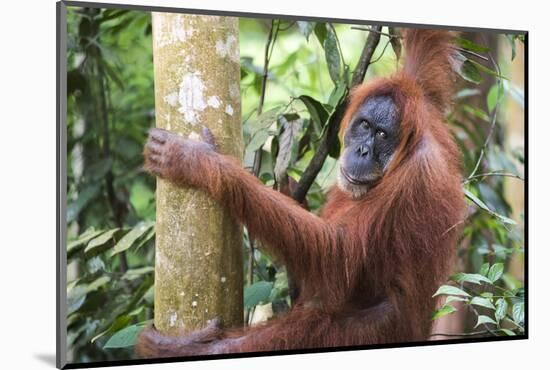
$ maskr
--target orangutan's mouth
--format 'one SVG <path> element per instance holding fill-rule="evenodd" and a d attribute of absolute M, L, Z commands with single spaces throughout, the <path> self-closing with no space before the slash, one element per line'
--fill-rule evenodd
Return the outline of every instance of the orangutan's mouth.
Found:
<path fill-rule="evenodd" d="M 369 181 L 367 180 L 360 180 L 355 178 L 350 175 L 343 169 L 341 169 L 341 172 L 344 178 L 350 183 L 354 185 L 367 185 Z"/>

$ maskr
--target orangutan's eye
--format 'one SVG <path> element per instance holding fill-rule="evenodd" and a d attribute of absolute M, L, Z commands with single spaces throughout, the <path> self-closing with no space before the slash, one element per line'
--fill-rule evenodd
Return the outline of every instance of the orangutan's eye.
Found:
<path fill-rule="evenodd" d="M 382 130 L 378 130 L 376 133 L 376 135 L 380 138 L 385 139 L 387 138 L 387 134 L 383 131 Z"/>

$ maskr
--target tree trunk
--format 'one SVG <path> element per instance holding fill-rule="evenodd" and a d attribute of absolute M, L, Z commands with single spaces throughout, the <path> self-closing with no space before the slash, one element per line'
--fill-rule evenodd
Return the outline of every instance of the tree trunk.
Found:
<path fill-rule="evenodd" d="M 229 214 L 203 192 L 189 188 L 178 188 L 162 180 L 158 180 L 156 197 L 157 207 L 156 233 L 155 300 L 154 322 L 157 329 L 168 334 L 201 328 L 212 318 L 219 317 L 225 326 L 241 325 L 243 318 L 243 293 L 242 228 Z M 156 110 L 156 126 L 187 136 L 194 136 L 206 125 L 213 133 L 220 152 L 242 158 L 243 151 L 240 102 L 240 81 L 238 19 L 229 17 L 201 16 L 161 13 L 153 13 L 153 45 Z"/>

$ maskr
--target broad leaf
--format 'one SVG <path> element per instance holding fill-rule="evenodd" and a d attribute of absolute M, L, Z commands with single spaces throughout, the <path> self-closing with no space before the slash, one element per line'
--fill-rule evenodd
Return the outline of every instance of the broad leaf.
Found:
<path fill-rule="evenodd" d="M 286 183 L 287 169 L 291 163 L 296 158 L 298 147 L 297 137 L 302 125 L 302 121 L 298 115 L 283 115 L 280 120 L 283 125 L 283 130 L 279 137 L 278 154 L 277 152 L 276 163 L 274 169 L 274 174 L 278 183 Z"/>
<path fill-rule="evenodd" d="M 394 35 L 397 37 L 391 37 L 390 40 L 391 45 L 397 60 L 399 60 L 401 56 L 402 50 L 401 40 L 400 40 L 398 31 L 396 31 L 394 27 L 388 27 L 388 31 L 390 35 Z"/>
<path fill-rule="evenodd" d="M 488 263 L 484 263 L 480 268 L 480 269 L 479 273 L 484 276 L 487 276 L 487 274 L 489 270 L 490 264 Z"/>
<path fill-rule="evenodd" d="M 504 96 L 502 83 L 499 87 L 498 83 L 494 85 L 493 85 L 489 91 L 487 95 L 487 106 L 488 112 L 492 112 L 497 105 L 501 102 Z"/>
<path fill-rule="evenodd" d="M 113 333 L 120 330 L 128 325 L 132 319 L 129 315 L 124 315 L 119 317 L 109 326 L 109 328 L 103 331 L 92 338 L 90 342 L 93 343 L 98 339 L 103 336 L 107 334 Z"/>
<path fill-rule="evenodd" d="M 154 271 L 154 268 L 151 266 L 146 266 L 141 268 L 131 269 L 127 270 L 125 274 L 122 277 L 122 279 L 127 280 L 133 280 L 139 278 L 143 275 Z"/>
<path fill-rule="evenodd" d="M 504 265 L 501 263 L 497 263 L 492 266 L 491 267 L 487 275 L 488 279 L 492 281 L 493 283 L 500 279 L 503 273 L 504 269 Z"/>
<path fill-rule="evenodd" d="M 77 285 L 73 287 L 67 291 L 67 314 L 70 315 L 81 307 L 85 300 L 87 295 L 88 294 L 100 288 L 109 282 L 110 278 L 107 276 L 101 276 L 89 284 L 83 284 Z"/>
<path fill-rule="evenodd" d="M 329 112 L 326 109 L 320 102 L 309 96 L 305 95 L 301 95 L 299 98 L 305 105 L 310 115 L 311 119 L 315 125 L 315 130 L 317 135 L 319 135 L 326 123 L 329 116 Z"/>
<path fill-rule="evenodd" d="M 499 329 L 498 331 L 505 333 L 508 336 L 514 336 L 517 334 L 515 333 L 511 330 L 503 328 Z"/>
<path fill-rule="evenodd" d="M 464 49 L 478 53 L 482 53 L 489 52 L 490 48 L 483 46 L 477 44 L 469 40 L 457 37 L 455 40 L 455 44 L 460 47 Z"/>
<path fill-rule="evenodd" d="M 250 308 L 268 300 L 273 286 L 273 282 L 260 281 L 246 287 L 244 291 L 244 304 L 246 308 Z"/>
<path fill-rule="evenodd" d="M 306 39 L 306 41 L 309 41 L 309 37 L 311 34 L 315 26 L 315 22 L 301 21 L 296 21 L 297 25 L 300 31 L 304 36 Z"/>
<path fill-rule="evenodd" d="M 465 80 L 477 84 L 481 83 L 482 79 L 481 75 L 476 65 L 469 60 L 461 54 L 457 52 L 452 60 L 451 64 L 454 71 L 461 76 Z"/>
<path fill-rule="evenodd" d="M 449 304 L 449 303 L 458 301 L 459 302 L 464 302 L 468 301 L 468 299 L 463 297 L 448 295 L 445 301 L 445 304 Z"/>
<path fill-rule="evenodd" d="M 99 195 L 101 188 L 99 184 L 91 184 L 80 191 L 76 200 L 68 203 L 66 217 L 67 215 L 67 224 L 77 219 L 79 214 L 91 201 Z"/>
<path fill-rule="evenodd" d="M 270 135 L 268 130 L 267 129 L 263 129 L 258 131 L 257 131 L 248 144 L 246 148 L 247 153 L 248 152 L 252 152 L 257 150 L 261 148 L 265 143 L 269 137 Z"/>
<path fill-rule="evenodd" d="M 496 307 L 495 316 L 496 320 L 499 321 L 503 319 L 506 315 L 508 307 L 508 304 L 504 298 L 500 298 L 496 303 Z"/>
<path fill-rule="evenodd" d="M 333 28 L 330 24 L 326 24 L 326 31 L 327 29 L 326 37 L 323 43 L 323 47 L 325 51 L 325 56 L 328 68 L 329 74 L 331 78 L 336 86 L 341 80 L 342 71 L 341 58 L 340 52 L 338 47 L 338 43 L 337 36 Z"/>
<path fill-rule="evenodd" d="M 454 312 L 457 310 L 452 306 L 448 305 L 444 305 L 443 307 L 436 311 L 432 317 L 432 320 L 434 320 L 449 314 Z"/>
<path fill-rule="evenodd" d="M 452 280 L 453 280 L 459 283 L 466 282 L 477 284 L 481 284 L 481 282 L 491 283 L 491 280 L 490 280 L 486 277 L 480 274 L 464 273 L 458 273 L 452 276 Z"/>
<path fill-rule="evenodd" d="M 471 305 L 475 305 L 480 306 L 494 310 L 495 310 L 495 307 L 489 298 L 477 297 L 473 297 L 471 301 L 470 302 Z"/>
<path fill-rule="evenodd" d="M 67 248 L 67 258 L 70 259 L 85 245 L 91 240 L 103 233 L 104 233 L 104 230 L 95 230 L 92 228 L 87 230 L 76 239 L 68 243 Z"/>
<path fill-rule="evenodd" d="M 517 223 L 513 220 L 505 216 L 499 214 L 492 210 L 482 201 L 476 196 L 468 190 L 464 188 L 463 190 L 465 195 L 469 199 L 479 207 L 494 216 L 500 219 L 502 222 L 510 224 L 515 224 Z"/>
<path fill-rule="evenodd" d="M 450 295 L 465 296 L 469 297 L 471 295 L 461 289 L 460 288 L 448 285 L 442 285 L 432 297 L 434 297 L 440 295 Z"/>
<path fill-rule="evenodd" d="M 95 238 L 90 241 L 86 247 L 84 251 L 87 257 L 92 257 L 103 252 L 114 245 L 116 241 L 116 239 L 120 237 L 123 232 L 120 228 L 116 228 L 111 230 L 107 231 Z"/>
<path fill-rule="evenodd" d="M 132 247 L 132 245 L 137 244 L 136 242 L 154 226 L 154 222 L 147 221 L 145 222 L 141 222 L 138 224 L 120 239 L 116 244 L 110 254 L 111 257 Z"/>
<path fill-rule="evenodd" d="M 524 321 L 524 302 L 515 303 L 512 309 L 512 316 L 515 322 L 519 324 L 523 323 Z"/>
<path fill-rule="evenodd" d="M 127 327 L 117 332 L 107 341 L 103 347 L 104 349 L 111 348 L 122 348 L 134 346 L 136 342 L 137 338 L 139 334 L 144 328 L 145 324 L 136 324 Z"/>
<path fill-rule="evenodd" d="M 497 324 L 493 319 L 485 315 L 479 315 L 478 318 L 477 324 L 474 326 L 477 327 L 483 324 Z"/>
<path fill-rule="evenodd" d="M 276 107 L 264 112 L 257 117 L 251 120 L 245 125 L 248 130 L 248 134 L 252 137 L 259 131 L 267 130 L 268 128 L 276 122 L 278 116 L 280 111 L 281 111 L 281 107 Z"/>

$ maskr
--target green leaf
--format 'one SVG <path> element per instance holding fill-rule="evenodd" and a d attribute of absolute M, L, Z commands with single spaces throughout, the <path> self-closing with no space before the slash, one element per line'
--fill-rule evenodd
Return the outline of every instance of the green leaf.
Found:
<path fill-rule="evenodd" d="M 86 285 L 82 286 L 77 286 L 70 290 L 67 295 L 67 314 L 69 315 L 73 313 L 79 309 L 85 301 L 86 297 Z"/>
<path fill-rule="evenodd" d="M 154 190 L 149 187 L 144 181 L 134 181 L 130 188 L 130 194 L 129 199 L 131 206 L 135 209 L 138 219 L 154 219 L 155 214 L 154 211 L 154 203 L 155 197 Z"/>
<path fill-rule="evenodd" d="M 115 67 L 108 63 L 103 59 L 98 59 L 99 64 L 101 65 L 109 78 L 111 80 L 117 85 L 119 89 L 123 90 L 125 86 L 120 75 L 120 73 Z"/>
<path fill-rule="evenodd" d="M 473 64 L 477 69 L 482 71 L 499 79 L 505 80 L 509 80 L 508 78 L 489 68 L 473 60 L 469 60 L 469 62 Z"/>
<path fill-rule="evenodd" d="M 489 263 L 485 263 L 480 267 L 479 274 L 480 274 L 486 277 L 489 270 L 490 265 Z"/>
<path fill-rule="evenodd" d="M 91 283 L 87 285 L 86 289 L 86 293 L 89 293 L 98 289 L 103 286 L 111 280 L 109 276 L 102 276 L 98 278 Z"/>
<path fill-rule="evenodd" d="M 136 252 L 138 250 L 150 240 L 155 234 L 155 228 L 153 227 L 139 240 L 135 248 Z"/>
<path fill-rule="evenodd" d="M 463 57 L 462 61 L 460 61 L 453 65 L 455 72 L 461 76 L 465 80 L 473 83 L 478 84 L 482 82 L 482 78 L 480 73 L 476 65 L 469 60 Z"/>
<path fill-rule="evenodd" d="M 89 241 L 98 236 L 104 232 L 104 230 L 95 230 L 91 228 L 87 230 L 76 239 L 68 243 L 67 248 L 67 258 L 70 259 L 80 250 L 82 246 L 86 245 Z"/>
<path fill-rule="evenodd" d="M 139 223 L 120 239 L 115 245 L 113 249 L 110 253 L 110 257 L 115 255 L 128 249 L 154 226 L 154 222 L 150 221 L 145 221 Z"/>
<path fill-rule="evenodd" d="M 349 89 L 347 84 L 343 82 L 339 82 L 334 88 L 331 93 L 328 100 L 328 106 L 329 104 L 328 110 L 333 113 L 335 108 L 347 97 L 347 94 Z"/>
<path fill-rule="evenodd" d="M 482 281 L 483 282 L 490 283 L 492 282 L 486 277 L 480 274 L 464 273 L 457 273 L 451 277 L 451 279 L 459 283 L 466 282 L 472 283 L 480 285 Z"/>
<path fill-rule="evenodd" d="M 506 315 L 508 307 L 508 304 L 504 298 L 500 298 L 496 303 L 496 307 L 495 316 L 496 320 L 499 321 L 503 319 Z"/>
<path fill-rule="evenodd" d="M 87 261 L 86 264 L 87 269 L 90 274 L 94 274 L 99 271 L 105 271 L 105 264 L 100 256 L 95 256 Z"/>
<path fill-rule="evenodd" d="M 444 305 L 444 306 L 435 312 L 432 317 L 432 320 L 434 320 L 446 315 L 447 315 L 456 311 L 456 310 L 457 309 L 452 306 L 448 305 Z"/>
<path fill-rule="evenodd" d="M 510 44 L 511 50 L 511 58 L 512 62 L 515 58 L 516 56 L 516 51 L 515 36 L 517 35 L 506 35 L 506 37 Z"/>
<path fill-rule="evenodd" d="M 120 330 L 125 327 L 129 324 L 132 318 L 131 317 L 127 315 L 123 315 L 116 318 L 116 319 L 109 327 L 109 328 L 103 331 L 92 338 L 90 342 L 93 343 L 98 339 L 103 336 L 107 334 L 113 333 Z"/>
<path fill-rule="evenodd" d="M 464 49 L 478 53 L 482 53 L 489 52 L 490 48 L 483 46 L 477 44 L 469 40 L 457 37 L 455 40 L 455 44 L 459 47 Z"/>
<path fill-rule="evenodd" d="M 315 26 L 315 23 L 313 22 L 301 21 L 297 21 L 297 25 L 300 31 L 304 36 L 306 39 L 306 41 L 309 41 L 309 37 L 311 34 Z"/>
<path fill-rule="evenodd" d="M 269 137 L 270 135 L 268 130 L 264 128 L 264 130 L 257 131 L 248 144 L 246 148 L 246 152 L 253 152 L 261 148 L 265 143 Z"/>
<path fill-rule="evenodd" d="M 86 175 L 92 180 L 99 181 L 103 180 L 105 176 L 111 169 L 114 161 L 110 158 L 106 159 L 102 159 L 92 164 L 86 168 Z"/>
<path fill-rule="evenodd" d="M 394 27 L 388 27 L 388 31 L 390 35 L 393 35 L 397 37 L 390 37 L 390 42 L 393 50 L 396 57 L 396 59 L 398 62 L 401 56 L 402 48 L 401 41 L 399 37 L 399 32 L 396 31 Z"/>
<path fill-rule="evenodd" d="M 100 186 L 97 184 L 91 184 L 80 191 L 76 200 L 69 202 L 67 208 L 67 218 L 66 222 L 69 223 L 75 220 L 78 216 L 81 211 L 95 198 L 99 195 L 100 191 Z"/>
<path fill-rule="evenodd" d="M 286 298 L 288 295 L 288 277 L 286 271 L 283 270 L 276 273 L 275 278 L 275 282 L 274 282 L 272 290 L 270 294 L 269 300 L 273 302 L 275 300 L 281 298 Z"/>
<path fill-rule="evenodd" d="M 281 107 L 276 107 L 264 112 L 254 119 L 252 119 L 245 125 L 248 130 L 248 134 L 252 137 L 259 131 L 266 130 L 277 121 L 277 117 L 279 116 L 279 112 L 281 111 Z"/>
<path fill-rule="evenodd" d="M 458 301 L 461 302 L 465 302 L 469 300 L 467 298 L 455 296 L 450 295 L 446 297 L 445 304 L 449 304 L 449 303 Z"/>
<path fill-rule="evenodd" d="M 478 318 L 477 325 L 476 323 L 475 328 L 483 324 L 497 324 L 493 319 L 485 315 L 479 315 Z"/>
<path fill-rule="evenodd" d="M 315 125 L 315 132 L 319 135 L 326 123 L 329 116 L 329 112 L 325 108 L 320 102 L 309 96 L 305 95 L 302 95 L 298 97 L 303 103 L 306 107 L 310 115 L 311 119 Z"/>
<path fill-rule="evenodd" d="M 503 90 L 503 86 L 499 86 L 499 82 L 498 84 L 493 85 L 489 91 L 487 95 L 487 104 L 488 112 L 493 112 L 493 111 L 497 105 L 501 102 L 504 96 Z"/>
<path fill-rule="evenodd" d="M 271 292 L 273 286 L 273 282 L 260 281 L 246 287 L 244 291 L 244 304 L 246 308 L 250 308 L 259 304 L 263 302 L 267 302 Z"/>
<path fill-rule="evenodd" d="M 326 38 L 327 36 L 327 28 L 328 28 L 326 23 L 315 23 L 314 32 L 321 45 L 323 46 Z"/>
<path fill-rule="evenodd" d="M 101 276 L 89 284 L 83 284 L 72 286 L 67 292 L 67 314 L 69 315 L 73 313 L 81 307 L 85 300 L 87 295 L 88 294 L 100 288 L 109 282 L 110 278 L 107 276 Z"/>
<path fill-rule="evenodd" d="M 87 257 L 92 257 L 98 254 L 103 252 L 109 248 L 114 245 L 116 239 L 121 235 L 122 231 L 119 227 L 111 230 L 107 231 L 95 238 L 90 241 L 86 247 L 84 251 Z"/>
<path fill-rule="evenodd" d="M 274 169 L 273 171 L 276 179 L 279 183 L 284 182 L 286 183 L 287 169 L 292 162 L 296 159 L 298 148 L 298 142 L 297 137 L 302 125 L 302 121 L 298 115 L 282 115 L 280 120 L 284 129 L 278 138 L 278 150 Z"/>
<path fill-rule="evenodd" d="M 509 336 L 514 336 L 517 334 L 515 333 L 511 330 L 503 328 L 502 328 L 497 331 L 499 331 L 504 333 Z"/>
<path fill-rule="evenodd" d="M 474 89 L 466 88 L 461 90 L 455 95 L 455 99 L 463 99 L 468 97 L 477 96 L 481 93 L 479 89 Z"/>
<path fill-rule="evenodd" d="M 462 110 L 467 113 L 488 123 L 490 123 L 490 118 L 488 114 L 484 111 L 483 110 L 468 104 L 463 104 L 462 106 Z"/>
<path fill-rule="evenodd" d="M 492 210 L 482 201 L 476 196 L 468 190 L 465 188 L 463 188 L 463 191 L 467 198 L 469 199 L 475 204 L 482 209 L 486 211 L 503 222 L 509 224 L 514 224 L 515 226 L 516 222 L 515 221 L 505 216 L 499 214 Z"/>
<path fill-rule="evenodd" d="M 136 342 L 137 338 L 139 334 L 143 329 L 145 325 L 143 324 L 136 324 L 127 327 L 117 332 L 107 341 L 103 347 L 104 349 L 113 348 L 122 348 L 134 346 Z"/>
<path fill-rule="evenodd" d="M 434 297 L 440 295 L 450 295 L 465 296 L 470 297 L 470 294 L 457 287 L 452 286 L 448 285 L 442 285 L 432 297 Z"/>
<path fill-rule="evenodd" d="M 151 266 L 146 266 L 141 268 L 131 269 L 127 270 L 125 274 L 122 277 L 122 279 L 127 280 L 134 280 L 141 277 L 143 275 L 154 271 L 154 268 Z"/>
<path fill-rule="evenodd" d="M 500 279 L 503 273 L 504 267 L 505 266 L 501 263 L 497 263 L 492 266 L 491 267 L 489 271 L 487 276 L 489 280 L 491 280 L 493 283 Z"/>
<path fill-rule="evenodd" d="M 502 275 L 502 279 L 508 289 L 513 290 L 517 289 L 523 285 L 523 283 L 510 273 L 507 272 Z"/>
<path fill-rule="evenodd" d="M 475 298 L 474 296 L 470 302 L 471 305 L 475 305 L 485 307 L 494 310 L 496 309 L 490 299 L 476 296 Z"/>
<path fill-rule="evenodd" d="M 524 302 L 515 303 L 512 309 L 512 316 L 515 322 L 519 324 L 523 323 L 524 321 Z"/>
<path fill-rule="evenodd" d="M 336 86 L 341 80 L 341 72 L 342 68 L 341 63 L 341 58 L 337 43 L 336 35 L 333 29 L 329 27 L 326 40 L 325 41 L 323 46 L 325 50 L 325 55 L 327 63 L 329 74 L 331 78 Z"/>

